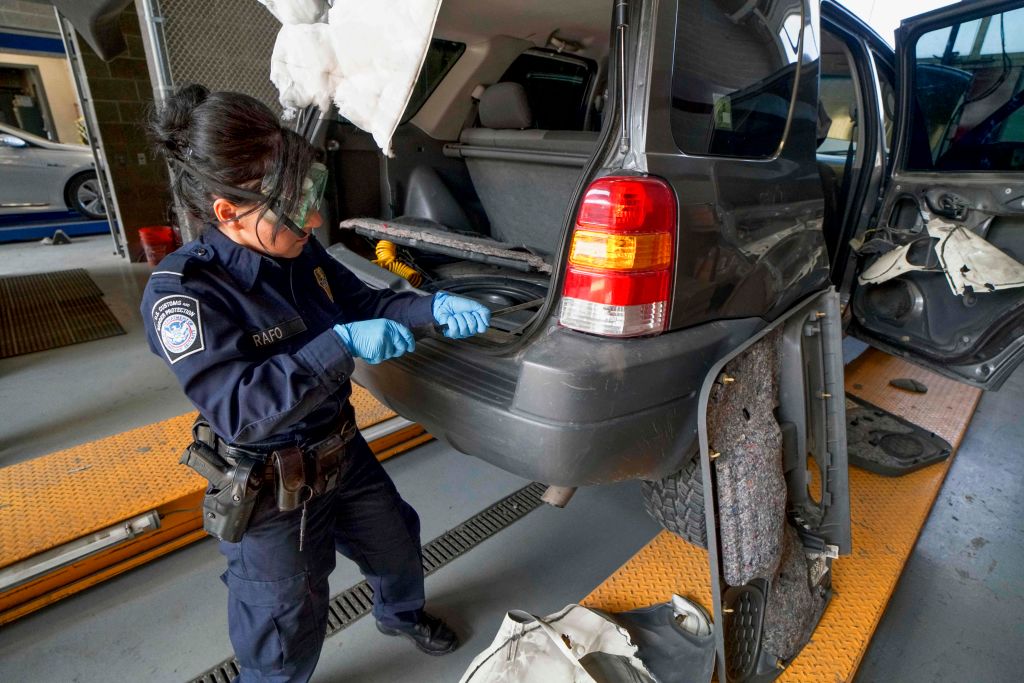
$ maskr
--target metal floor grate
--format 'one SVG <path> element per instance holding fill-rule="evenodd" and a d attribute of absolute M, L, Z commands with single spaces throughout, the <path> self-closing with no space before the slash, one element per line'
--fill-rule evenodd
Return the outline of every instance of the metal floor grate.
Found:
<path fill-rule="evenodd" d="M 421 547 L 425 575 L 431 574 L 523 517 L 528 513 L 540 506 L 545 486 L 539 483 L 533 483 L 508 496 Z M 335 634 L 371 611 L 373 592 L 368 583 L 364 581 L 338 594 L 329 602 L 327 637 Z M 196 678 L 190 683 L 229 683 L 239 672 L 237 659 L 230 658 Z"/>
<path fill-rule="evenodd" d="M 102 299 L 102 292 L 84 268 L 62 271 L 0 277 L 0 358 L 4 358 L 124 334 L 124 329 Z"/>

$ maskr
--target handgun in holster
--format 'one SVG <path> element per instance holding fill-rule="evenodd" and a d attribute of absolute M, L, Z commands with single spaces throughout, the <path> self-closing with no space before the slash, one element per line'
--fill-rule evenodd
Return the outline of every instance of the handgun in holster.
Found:
<path fill-rule="evenodd" d="M 240 541 L 248 526 L 262 483 L 263 463 L 256 459 L 244 456 L 227 459 L 218 454 L 210 444 L 215 442 L 208 425 L 197 420 L 193 428 L 194 441 L 184 450 L 180 463 L 188 466 L 205 478 L 209 483 L 203 502 L 203 517 L 204 529 L 213 536 L 221 540 L 234 543 Z M 210 433 L 209 442 L 201 437 L 204 432 Z"/>

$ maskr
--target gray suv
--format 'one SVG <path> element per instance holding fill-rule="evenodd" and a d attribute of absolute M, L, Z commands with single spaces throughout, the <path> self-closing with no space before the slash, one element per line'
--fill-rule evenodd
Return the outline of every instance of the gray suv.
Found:
<path fill-rule="evenodd" d="M 511 37 L 549 17 L 549 3 L 517 3 L 514 17 L 499 3 L 473 3 L 461 10 L 491 17 L 475 36 L 461 11 L 442 12 L 429 56 L 390 160 L 371 153 L 368 137 L 341 121 L 327 132 L 343 235 L 331 253 L 374 286 L 456 291 L 495 308 L 495 332 L 480 341 L 424 340 L 412 356 L 359 370 L 356 378 L 386 403 L 456 449 L 532 480 L 567 488 L 641 478 L 648 511 L 667 528 L 710 550 L 716 614 L 755 614 L 753 629 L 728 615 L 718 633 L 720 674 L 731 680 L 773 679 L 807 641 L 829 598 L 832 560 L 851 551 L 841 339 L 844 332 L 974 386 L 997 389 L 1024 354 L 1024 304 L 1019 257 L 1024 257 L 1024 119 L 1022 2 L 982 0 L 905 21 L 896 52 L 841 5 L 800 0 L 633 0 L 587 4 L 525 40 Z M 823 473 L 813 493 L 808 467 Z"/>

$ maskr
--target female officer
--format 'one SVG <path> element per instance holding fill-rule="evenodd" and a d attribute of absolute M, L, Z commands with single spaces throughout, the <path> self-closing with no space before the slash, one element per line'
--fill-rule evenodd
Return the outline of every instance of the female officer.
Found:
<path fill-rule="evenodd" d="M 317 207 L 327 176 L 307 141 L 279 124 L 271 110 L 249 96 L 191 85 L 177 91 L 152 121 L 153 138 L 172 166 L 172 190 L 193 221 L 205 226 L 199 238 L 164 258 L 147 285 L 141 307 L 151 350 L 166 361 L 204 420 L 208 446 L 231 472 L 248 472 L 232 500 L 248 498 L 255 480 L 254 508 L 240 541 L 220 543 L 228 565 L 222 578 L 229 590 L 229 634 L 241 667 L 240 681 L 306 681 L 314 671 L 325 635 L 329 594 L 327 578 L 335 565 L 335 550 L 356 562 L 373 589 L 376 626 L 385 634 L 406 636 L 427 654 L 444 655 L 457 647 L 457 636 L 441 621 L 425 612 L 418 515 L 402 498 L 355 428 L 349 398 L 355 357 L 374 364 L 414 351 L 411 327 L 439 323 L 453 339 L 485 331 L 490 311 L 476 302 L 442 293 L 429 297 L 369 289 L 328 254 L 308 232 L 322 223 Z M 214 521 L 225 510 L 208 507 L 203 515 Z M 213 480 L 206 499 L 218 491 Z"/>

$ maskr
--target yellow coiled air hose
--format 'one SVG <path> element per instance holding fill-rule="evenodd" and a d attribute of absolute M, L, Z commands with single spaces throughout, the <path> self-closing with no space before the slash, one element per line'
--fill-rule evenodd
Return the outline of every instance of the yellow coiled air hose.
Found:
<path fill-rule="evenodd" d="M 384 240 L 380 240 L 377 244 L 375 250 L 377 258 L 373 263 L 409 281 L 413 286 L 417 287 L 421 284 L 422 280 L 421 274 L 409 265 L 397 259 L 397 246 L 392 242 Z"/>

